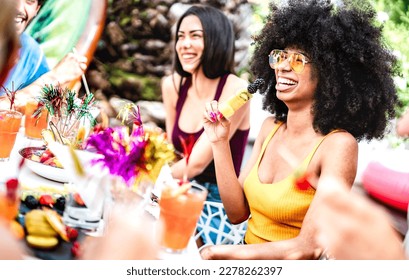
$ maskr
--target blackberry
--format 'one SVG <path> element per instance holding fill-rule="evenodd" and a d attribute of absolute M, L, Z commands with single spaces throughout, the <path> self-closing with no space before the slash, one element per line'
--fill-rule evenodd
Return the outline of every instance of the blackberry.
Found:
<path fill-rule="evenodd" d="M 264 84 L 264 80 L 260 78 L 257 79 L 252 83 L 248 85 L 247 90 L 249 93 L 253 94 Z"/>
<path fill-rule="evenodd" d="M 30 209 L 36 209 L 39 205 L 39 203 L 37 199 L 32 195 L 28 195 L 25 199 L 24 202 L 26 206 Z"/>
<path fill-rule="evenodd" d="M 54 206 L 57 210 L 64 211 L 65 207 L 66 200 L 64 196 L 62 196 L 58 198 L 57 199 L 54 205 Z"/>

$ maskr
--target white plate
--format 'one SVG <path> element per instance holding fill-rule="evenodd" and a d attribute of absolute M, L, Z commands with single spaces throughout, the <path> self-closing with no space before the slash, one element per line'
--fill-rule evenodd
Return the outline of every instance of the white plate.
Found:
<path fill-rule="evenodd" d="M 62 168 L 52 166 L 48 165 L 32 160 L 31 157 L 34 154 L 40 156 L 47 149 L 43 147 L 28 147 L 20 150 L 19 152 L 20 156 L 24 158 L 25 160 L 24 164 L 33 172 L 43 177 L 51 180 L 60 182 L 65 183 L 69 181 L 66 171 Z"/>
<path fill-rule="evenodd" d="M 70 180 L 68 172 L 63 168 L 56 167 L 48 165 L 32 160 L 31 157 L 34 154 L 40 156 L 47 149 L 44 147 L 28 147 L 20 150 L 19 151 L 20 156 L 25 159 L 24 163 L 30 170 L 38 175 L 47 179 L 63 183 L 68 183 Z M 81 156 L 81 161 L 89 161 L 97 155 L 87 151 L 77 151 Z"/>

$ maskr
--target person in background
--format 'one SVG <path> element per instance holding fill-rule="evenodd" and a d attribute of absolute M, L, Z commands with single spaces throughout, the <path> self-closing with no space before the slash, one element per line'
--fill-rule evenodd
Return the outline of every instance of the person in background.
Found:
<path fill-rule="evenodd" d="M 82 253 L 81 259 L 95 260 L 96 259 L 126 259 L 130 260 L 141 259 L 145 260 L 150 259 L 157 259 L 159 250 L 158 243 L 153 237 L 154 225 L 153 220 L 143 217 L 136 217 L 135 212 L 130 209 L 120 209 L 114 208 L 104 236 L 100 238 L 95 238 L 92 240 L 86 240 Z M 0 84 L 4 80 L 13 64 L 13 56 L 16 56 L 19 47 L 18 42 L 18 35 L 16 31 L 16 27 L 13 23 L 15 16 L 16 0 L 1 0 L 2 5 L 0 11 Z M 27 249 L 24 247 L 22 242 L 17 240 L 10 230 L 9 226 L 0 219 L 0 260 L 22 260 L 29 256 Z M 33 2 L 32 0 L 26 2 Z"/>
<path fill-rule="evenodd" d="M 0 11 L 0 83 L 3 82 L 14 62 L 13 61 L 17 54 L 18 44 L 18 40 L 15 27 L 11 22 L 14 20 L 15 4 L 15 0 L 2 0 L 2 5 Z M 17 260 L 22 259 L 23 253 L 23 249 L 21 245 L 14 237 L 9 229 L 8 225 L 0 220 L 0 260 Z"/>
<path fill-rule="evenodd" d="M 396 132 L 398 136 L 407 138 L 408 136 L 409 138 L 409 110 L 407 110 L 397 121 L 396 128 Z"/>
<path fill-rule="evenodd" d="M 17 52 L 19 45 L 18 37 L 17 37 L 15 28 L 16 27 L 9 23 L 14 19 L 14 13 L 15 5 L 12 0 L 5 1 L 3 6 L 0 10 L 1 14 L 0 19 L 0 84 L 2 84 L 6 78 L 11 68 L 13 67 L 14 61 L 17 57 Z"/>
<path fill-rule="evenodd" d="M 220 116 L 215 120 L 209 117 L 219 111 L 207 104 L 203 119 L 205 131 L 212 147 L 220 193 L 227 215 L 232 223 L 239 223 L 249 218 L 243 245 L 224 245 L 206 246 L 200 251 L 203 259 L 315 259 L 323 256 L 324 248 L 316 242 L 317 228 L 314 222 L 319 218 L 319 200 L 326 189 L 337 188 L 350 190 L 357 172 L 358 140 L 380 138 L 384 135 L 388 121 L 394 117 L 396 104 L 398 99 L 393 79 L 396 72 L 396 60 L 391 51 L 383 45 L 381 28 L 374 24 L 376 13 L 367 1 L 345 1 L 338 5 L 333 2 L 314 0 L 309 1 L 289 0 L 285 1 L 273 1 L 270 5 L 271 10 L 264 27 L 255 38 L 255 48 L 251 69 L 255 77 L 265 79 L 265 84 L 261 89 L 264 95 L 263 108 L 274 114 L 265 120 L 255 141 L 251 156 L 238 179 L 234 171 L 232 161 L 229 153 L 230 145 L 228 140 L 230 121 Z"/>
<path fill-rule="evenodd" d="M 212 153 L 210 143 L 203 133 L 202 118 L 201 112 L 204 110 L 206 102 L 213 100 L 223 101 L 234 95 L 237 90 L 247 87 L 247 82 L 234 74 L 234 35 L 231 23 L 223 12 L 213 7 L 196 5 L 189 8 L 179 19 L 176 25 L 176 31 L 174 65 L 174 73 L 162 79 L 162 96 L 166 114 L 166 131 L 172 143 L 179 152 L 183 152 L 181 138 L 186 140 L 194 138 L 194 145 L 189 160 L 187 169 L 185 159 L 180 160 L 171 166 L 173 178 L 183 179 L 185 175 L 189 180 L 194 180 L 207 188 L 209 192 L 207 200 L 221 202 L 216 179 Z M 227 137 L 231 144 L 230 151 L 233 157 L 234 170 L 235 174 L 239 174 L 249 132 L 249 126 L 250 106 L 246 103 L 231 119 L 231 129 Z M 212 219 L 212 227 L 217 229 L 220 223 L 219 219 Z M 206 243 L 215 241 L 217 234 L 213 234 L 210 240 L 202 240 Z"/>
<path fill-rule="evenodd" d="M 59 84 L 64 87 L 68 86 L 82 75 L 86 69 L 87 57 L 71 53 L 67 54 L 53 69 L 50 69 L 47 63 L 46 58 L 38 43 L 29 35 L 23 31 L 37 14 L 45 0 L 17 0 L 17 13 L 14 19 L 21 46 L 18 57 L 5 82 L 1 84 L 0 91 L 0 108 L 9 108 L 10 104 L 8 99 L 4 98 L 5 90 L 17 91 L 15 104 L 18 110 L 24 111 L 25 103 L 29 98 L 40 94 L 41 88 L 46 84 Z"/>

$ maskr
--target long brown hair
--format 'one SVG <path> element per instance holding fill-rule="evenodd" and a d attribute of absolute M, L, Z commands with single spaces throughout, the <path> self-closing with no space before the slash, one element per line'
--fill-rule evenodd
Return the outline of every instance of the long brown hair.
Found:
<path fill-rule="evenodd" d="M 4 82 L 7 77 L 8 73 L 15 63 L 17 58 L 19 46 L 19 42 L 15 28 L 14 20 L 16 11 L 15 0 L 2 0 L 2 7 L 0 10 L 0 86 Z"/>

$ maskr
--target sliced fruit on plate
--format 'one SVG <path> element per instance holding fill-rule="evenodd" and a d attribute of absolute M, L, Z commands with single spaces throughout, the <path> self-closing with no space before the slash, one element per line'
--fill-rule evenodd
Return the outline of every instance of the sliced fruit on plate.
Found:
<path fill-rule="evenodd" d="M 69 239 L 69 240 L 73 242 L 73 241 L 77 240 L 78 236 L 78 230 L 69 226 L 66 226 L 66 232 Z"/>
<path fill-rule="evenodd" d="M 50 224 L 53 229 L 58 233 L 63 240 L 69 242 L 70 240 L 68 236 L 67 235 L 66 228 L 62 221 L 61 216 L 55 211 L 51 209 L 45 208 L 43 208 L 47 220 Z"/>
<path fill-rule="evenodd" d="M 47 145 L 52 142 L 55 142 L 55 138 L 53 132 L 49 129 L 43 129 L 41 134 L 42 134 L 43 141 L 44 141 L 46 145 Z"/>
<path fill-rule="evenodd" d="M 37 199 L 32 195 L 28 195 L 24 197 L 24 201 L 23 199 L 25 205 L 30 209 L 36 209 L 39 205 L 39 203 Z"/>
<path fill-rule="evenodd" d="M 77 204 L 81 206 L 85 206 L 85 204 L 79 193 L 73 193 L 73 195 L 72 195 L 74 200 Z"/>
<path fill-rule="evenodd" d="M 55 157 L 53 153 L 49 150 L 47 149 L 41 154 L 40 158 L 40 162 L 43 163 L 49 161 L 50 159 Z"/>
<path fill-rule="evenodd" d="M 42 236 L 31 235 L 27 235 L 26 238 L 26 240 L 29 246 L 40 249 L 52 249 L 58 245 L 58 240 L 56 237 Z"/>
<path fill-rule="evenodd" d="M 44 194 L 40 196 L 39 200 L 39 204 L 43 206 L 46 206 L 53 207 L 54 203 L 55 203 L 54 199 L 51 195 L 47 194 Z"/>
<path fill-rule="evenodd" d="M 28 235 L 40 236 L 49 237 L 56 237 L 58 236 L 58 232 L 51 226 L 46 217 L 46 213 L 43 211 L 39 209 L 35 209 L 30 211 L 25 215 L 25 225 L 27 232 Z"/>
<path fill-rule="evenodd" d="M 62 187 L 49 186 L 41 185 L 40 186 L 36 185 L 28 185 L 23 182 L 21 184 L 23 195 L 27 195 L 31 194 L 35 196 L 37 199 L 42 194 L 49 194 L 61 196 L 62 195 L 66 195 L 70 192 L 69 185 L 66 184 Z"/>

